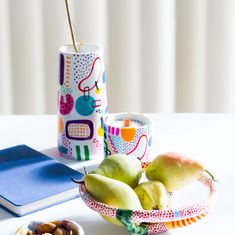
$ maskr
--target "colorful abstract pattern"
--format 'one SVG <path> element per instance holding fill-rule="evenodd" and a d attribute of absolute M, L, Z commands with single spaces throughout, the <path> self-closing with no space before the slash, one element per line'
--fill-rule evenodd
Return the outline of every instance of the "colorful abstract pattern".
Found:
<path fill-rule="evenodd" d="M 109 115 L 105 118 L 104 125 L 104 133 L 105 131 L 104 138 L 105 144 L 107 147 L 105 150 L 105 155 L 107 156 L 111 154 L 121 153 L 122 154 L 132 155 L 141 160 L 142 161 L 148 161 L 148 154 L 152 143 L 151 130 L 150 123 L 145 123 L 140 120 L 135 119 L 131 119 L 131 113 L 130 118 L 132 122 L 138 122 L 139 126 L 130 127 L 126 127 L 118 126 L 114 123 L 110 125 L 109 120 L 110 116 Z M 144 115 L 140 115 L 141 118 Z"/>
<path fill-rule="evenodd" d="M 201 202 L 175 209 L 171 208 L 166 210 L 125 210 L 118 208 L 113 207 L 99 202 L 94 199 L 89 193 L 86 188 L 84 184 L 81 184 L 79 189 L 81 197 L 87 206 L 100 214 L 113 218 L 117 218 L 126 228 L 130 234 L 135 235 L 139 234 L 142 235 L 154 235 L 166 231 L 170 229 L 179 228 L 190 225 L 200 220 L 208 214 L 212 208 L 215 202 L 216 194 L 216 189 L 214 181 L 207 175 L 203 175 L 197 180 L 201 183 L 207 188 L 209 189 L 209 196 L 205 201 Z M 144 167 L 148 165 L 148 163 L 143 164 Z"/>
<path fill-rule="evenodd" d="M 104 68 L 102 50 L 100 46 L 96 45 L 97 50 L 94 50 L 94 44 L 85 43 L 81 53 L 72 54 L 62 49 L 60 49 L 59 64 L 58 101 L 59 119 L 58 126 L 58 148 L 62 156 L 72 159 L 79 160 L 89 160 L 96 156 L 103 157 L 103 136 L 100 129 L 101 124 L 100 119 L 101 115 L 104 114 L 107 107 L 106 84 L 106 78 Z"/>

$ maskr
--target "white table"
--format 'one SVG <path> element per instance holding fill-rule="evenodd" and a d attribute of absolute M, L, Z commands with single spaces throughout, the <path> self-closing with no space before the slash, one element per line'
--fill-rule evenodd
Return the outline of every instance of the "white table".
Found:
<path fill-rule="evenodd" d="M 235 190 L 234 186 L 235 174 L 235 114 L 150 114 L 153 124 L 153 142 L 152 155 L 155 156 L 160 153 L 170 151 L 180 152 L 199 160 L 219 178 L 218 189 L 218 200 L 216 206 L 212 212 L 204 219 L 190 226 L 165 232 L 164 234 L 175 234 L 188 235 L 209 234 L 218 235 L 235 234 L 233 226 L 235 215 Z M 0 149 L 20 144 L 26 144 L 40 151 L 42 151 L 52 156 L 73 168 L 78 169 L 82 169 L 84 165 L 88 166 L 96 163 L 96 161 L 90 162 L 75 162 L 57 157 L 56 145 L 57 127 L 57 121 L 56 116 L 0 116 Z M 85 206 L 81 199 L 81 197 L 23 217 L 15 217 L 0 207 L 0 235 L 12 235 L 20 225 L 33 220 L 41 220 L 45 221 L 65 218 L 74 220 L 83 226 L 86 235 L 110 235 L 128 234 L 124 228 L 119 227 L 109 224 L 105 221 L 97 214 Z"/>

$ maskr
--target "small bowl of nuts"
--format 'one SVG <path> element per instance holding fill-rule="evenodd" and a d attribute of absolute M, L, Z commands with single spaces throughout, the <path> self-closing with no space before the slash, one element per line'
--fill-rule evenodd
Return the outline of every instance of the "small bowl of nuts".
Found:
<path fill-rule="evenodd" d="M 80 225 L 73 221 L 69 220 L 62 220 L 62 221 L 42 222 L 36 222 L 34 221 L 22 226 L 16 231 L 15 235 L 84 235 L 84 231 L 82 227 Z"/>

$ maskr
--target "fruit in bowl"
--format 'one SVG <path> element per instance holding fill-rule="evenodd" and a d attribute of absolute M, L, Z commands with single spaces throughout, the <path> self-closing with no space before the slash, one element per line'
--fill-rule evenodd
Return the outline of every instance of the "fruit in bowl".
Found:
<path fill-rule="evenodd" d="M 130 163 L 133 161 L 125 161 L 124 158 L 129 158 L 129 155 L 113 155 L 108 157 L 101 163 L 99 167 L 90 173 L 85 175 L 84 182 L 80 187 L 80 191 L 82 198 L 88 207 L 98 212 L 106 220 L 116 225 L 124 225 L 131 234 L 138 234 L 139 230 L 144 230 L 146 235 L 146 229 L 161 231 L 165 231 L 176 226 L 170 222 L 178 220 L 178 223 L 188 225 L 184 220 L 186 218 L 195 222 L 207 214 L 211 205 L 213 205 L 215 193 L 214 178 L 202 165 L 191 159 L 176 153 L 158 155 L 151 163 L 143 163 L 142 166 L 145 166 L 145 171 L 142 171 L 148 178 L 143 177 L 140 181 L 131 174 L 131 169 L 137 173 L 136 168 Z M 195 180 L 197 180 L 205 185 L 210 191 L 207 205 L 201 203 L 181 208 L 175 209 L 169 208 L 171 205 L 170 191 L 179 190 Z M 129 177 L 134 178 L 139 183 L 134 189 L 126 182 L 125 169 L 127 169 Z M 126 163 L 121 165 L 119 160 Z M 104 166 L 106 170 L 99 170 Z M 203 174 L 207 171 L 207 175 Z"/>
<path fill-rule="evenodd" d="M 130 155 L 114 154 L 104 159 L 99 166 L 99 167 L 92 171 L 92 173 L 100 174 L 109 178 L 115 179 L 119 181 L 121 181 L 129 185 L 130 187 L 135 188 L 138 184 L 141 177 L 142 172 L 141 163 L 138 159 Z"/>
<path fill-rule="evenodd" d="M 106 177 L 102 175 L 91 173 L 93 174 L 87 174 L 84 179 L 86 188 L 93 197 L 96 200 L 105 204 L 124 209 L 141 210 L 142 208 L 139 200 L 133 189 L 128 185 L 120 181 Z M 103 216 L 106 220 L 117 225 L 121 225 L 121 224 L 118 220 L 109 218 L 105 216 Z"/>
<path fill-rule="evenodd" d="M 162 182 L 165 186 L 169 192 L 175 191 L 183 188 L 192 182 L 196 180 L 205 172 L 209 174 L 214 181 L 216 181 L 211 173 L 207 170 L 198 162 L 182 154 L 178 153 L 168 152 L 170 153 L 160 154 L 146 167 L 145 171 L 146 177 L 150 180 L 156 180 Z"/>
<path fill-rule="evenodd" d="M 162 183 L 157 181 L 147 181 L 149 182 L 144 182 L 139 184 L 134 190 L 138 197 L 144 210 L 162 210 L 168 208 L 170 204 L 170 194 Z"/>

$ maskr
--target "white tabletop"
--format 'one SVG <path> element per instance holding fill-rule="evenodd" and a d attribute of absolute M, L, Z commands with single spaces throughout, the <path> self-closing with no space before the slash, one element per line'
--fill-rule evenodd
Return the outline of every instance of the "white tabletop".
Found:
<path fill-rule="evenodd" d="M 235 172 L 235 114 L 150 114 L 153 125 L 153 140 L 152 157 L 164 152 L 172 151 L 184 153 L 202 162 L 219 180 L 218 187 L 218 198 L 217 203 L 213 211 L 202 220 L 190 226 L 165 232 L 164 234 L 174 234 L 189 235 L 208 234 L 219 235 L 234 234 L 233 229 L 233 225 L 235 217 L 235 190 L 234 186 Z M 57 141 L 57 121 L 56 116 L 0 116 L 0 149 L 20 144 L 26 144 L 55 158 L 75 169 L 82 169 L 85 164 L 87 166 L 96 164 L 96 161 L 76 162 L 59 157 L 56 149 Z M 84 229 L 86 235 L 109 235 L 129 234 L 124 228 L 115 226 L 104 221 L 97 213 L 86 207 L 81 198 L 78 198 L 23 217 L 15 217 L 0 207 L 0 235 L 12 235 L 19 226 L 33 220 L 40 220 L 45 221 L 63 219 L 72 219 L 79 223 Z"/>

